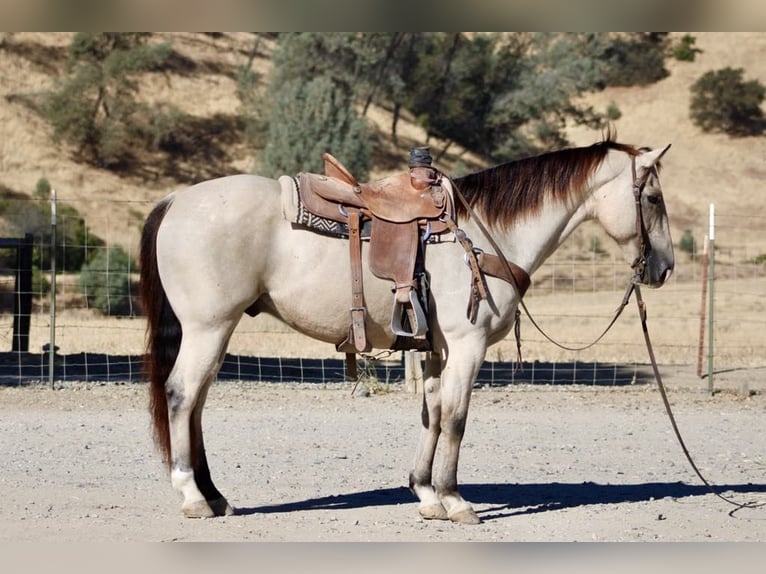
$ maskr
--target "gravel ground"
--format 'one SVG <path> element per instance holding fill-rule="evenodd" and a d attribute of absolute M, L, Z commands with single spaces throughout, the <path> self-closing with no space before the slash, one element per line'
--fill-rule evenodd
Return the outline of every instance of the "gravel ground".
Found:
<path fill-rule="evenodd" d="M 420 398 L 393 384 L 366 397 L 353 396 L 348 384 L 323 386 L 225 382 L 212 388 L 204 419 L 210 464 L 215 482 L 239 512 L 231 517 L 190 521 L 180 515 L 180 501 L 150 441 L 145 388 L 142 384 L 66 384 L 53 391 L 44 386 L 0 387 L 0 441 L 4 503 L 0 508 L 0 541 L 114 542 L 131 541 L 548 541 L 766 541 L 766 508 L 736 510 L 709 492 L 692 471 L 676 441 L 655 387 L 644 385 L 616 387 L 523 385 L 475 389 L 461 456 L 459 478 L 465 498 L 473 502 L 484 523 L 473 527 L 419 519 L 415 497 L 405 488 L 418 433 Z M 739 502 L 766 502 L 764 438 L 766 397 L 762 374 L 758 369 L 719 375 L 714 397 L 705 392 L 706 384 L 673 369 L 667 372 L 670 397 L 684 438 L 701 471 L 727 496 Z"/>

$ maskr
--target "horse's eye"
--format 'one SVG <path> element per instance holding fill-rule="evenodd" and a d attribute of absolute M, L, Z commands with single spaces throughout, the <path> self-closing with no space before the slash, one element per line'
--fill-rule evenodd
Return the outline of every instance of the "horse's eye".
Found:
<path fill-rule="evenodd" d="M 652 204 L 655 205 L 659 204 L 661 201 L 661 196 L 657 195 L 647 195 L 647 201 Z"/>

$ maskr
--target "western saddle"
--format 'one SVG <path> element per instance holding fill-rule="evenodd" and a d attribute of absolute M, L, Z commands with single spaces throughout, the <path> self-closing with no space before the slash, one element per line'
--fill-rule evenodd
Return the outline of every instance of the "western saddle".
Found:
<path fill-rule="evenodd" d="M 300 208 L 323 223 L 317 228 L 327 231 L 328 222 L 333 228 L 333 233 L 349 237 L 352 290 L 348 338 L 336 345 L 337 350 L 346 353 L 350 376 L 355 377 L 355 354 L 370 351 L 372 347 L 367 340 L 365 324 L 366 310 L 363 287 L 361 247 L 363 235 L 369 239 L 369 267 L 374 276 L 393 281 L 394 301 L 390 328 L 397 337 L 391 349 L 430 350 L 427 314 L 428 300 L 424 261 L 424 245 L 450 230 L 466 252 L 466 262 L 472 269 L 472 294 L 467 317 L 474 323 L 480 300 L 490 300 L 483 273 L 499 277 L 517 286 L 522 296 L 529 284 L 529 275 L 511 263 L 513 278 L 496 257 L 473 248 L 473 244 L 456 225 L 453 199 L 442 184 L 443 174 L 431 166 L 431 157 L 427 147 L 410 149 L 409 171 L 362 184 L 331 154 L 323 153 L 324 174 L 300 173 L 295 178 Z"/>
<path fill-rule="evenodd" d="M 338 350 L 347 353 L 367 352 L 372 348 L 366 339 L 365 322 L 366 308 L 364 300 L 361 253 L 362 225 L 369 220 L 369 267 L 375 276 L 393 281 L 394 301 L 391 323 L 391 329 L 404 348 L 428 348 L 427 338 L 426 300 L 421 288 L 423 271 L 421 242 L 424 234 L 440 233 L 448 228 L 442 220 L 445 214 L 453 215 L 451 199 L 441 186 L 441 174 L 430 166 L 430 155 L 426 158 L 422 147 L 416 152 L 411 153 L 410 171 L 362 184 L 330 153 L 323 154 L 324 174 L 302 173 L 297 176 L 300 202 L 306 210 L 321 218 L 345 224 L 348 232 L 352 283 L 351 321 L 348 338 L 337 346 Z"/>

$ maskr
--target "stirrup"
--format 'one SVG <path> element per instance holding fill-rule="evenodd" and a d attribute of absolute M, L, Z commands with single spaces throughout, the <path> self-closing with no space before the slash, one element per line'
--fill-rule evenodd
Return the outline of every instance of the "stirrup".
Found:
<path fill-rule="evenodd" d="M 391 328 L 394 334 L 398 336 L 413 337 L 419 337 L 425 335 L 427 331 L 427 320 L 417 295 L 416 291 L 413 289 L 409 291 L 409 303 L 402 303 L 395 299 L 392 313 Z M 403 322 L 403 318 L 406 311 L 409 320 L 411 331 L 404 330 Z"/>

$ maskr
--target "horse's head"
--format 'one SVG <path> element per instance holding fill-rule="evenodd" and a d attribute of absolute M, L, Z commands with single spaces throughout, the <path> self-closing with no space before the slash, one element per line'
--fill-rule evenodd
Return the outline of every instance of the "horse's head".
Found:
<path fill-rule="evenodd" d="M 670 145 L 655 150 L 643 148 L 634 153 L 617 152 L 621 157 L 610 164 L 619 167 L 619 173 L 597 192 L 597 216 L 606 231 L 621 247 L 626 260 L 634 268 L 637 281 L 651 287 L 659 287 L 671 276 L 674 266 L 674 254 L 667 214 L 659 179 L 659 159 L 669 150 Z"/>

